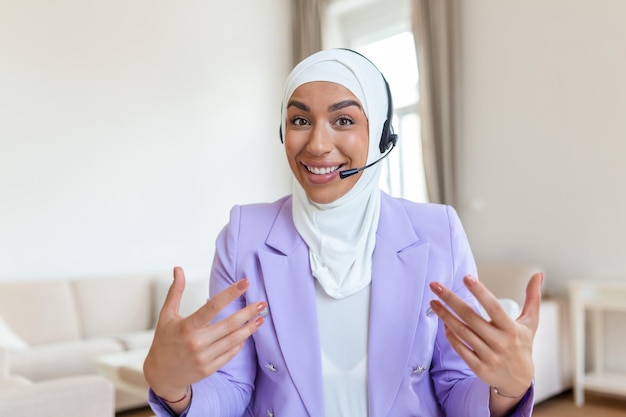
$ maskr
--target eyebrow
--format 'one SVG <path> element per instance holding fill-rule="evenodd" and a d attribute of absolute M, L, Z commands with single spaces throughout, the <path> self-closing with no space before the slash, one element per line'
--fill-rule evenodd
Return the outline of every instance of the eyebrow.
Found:
<path fill-rule="evenodd" d="M 328 112 L 333 112 L 351 106 L 355 106 L 361 109 L 361 105 L 357 101 L 353 100 L 345 100 L 340 102 L 333 104 L 328 107 Z M 305 104 L 296 100 L 290 100 L 288 103 L 287 108 L 291 107 L 295 107 L 306 112 L 310 112 L 310 108 Z"/>
<path fill-rule="evenodd" d="M 357 101 L 353 100 L 345 100 L 338 103 L 332 105 L 328 107 L 328 112 L 333 112 L 347 107 L 354 106 L 359 107 L 357 108 L 361 109 L 361 106 Z"/>
<path fill-rule="evenodd" d="M 294 100 L 290 100 L 288 103 L 287 108 L 292 107 L 292 106 L 298 108 L 303 111 L 308 112 L 310 111 L 310 108 L 305 104 L 301 102 Z"/>

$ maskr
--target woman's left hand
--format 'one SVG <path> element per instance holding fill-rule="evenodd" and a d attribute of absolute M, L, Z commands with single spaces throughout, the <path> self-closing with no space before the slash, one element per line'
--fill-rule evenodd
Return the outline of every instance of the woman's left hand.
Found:
<path fill-rule="evenodd" d="M 448 307 L 438 300 L 431 301 L 431 307 L 445 324 L 447 338 L 454 349 L 481 380 L 492 387 L 496 387 L 502 396 L 511 397 L 521 397 L 531 385 L 534 373 L 534 366 L 532 356 L 532 346 L 539 320 L 539 311 L 541 299 L 541 285 L 543 281 L 543 273 L 536 273 L 529 280 L 526 291 L 526 297 L 521 314 L 515 320 L 509 316 L 495 296 L 478 280 L 470 276 L 464 278 L 465 285 L 482 305 L 491 319 L 487 320 L 449 289 L 436 282 L 430 284 L 431 289 Z"/>

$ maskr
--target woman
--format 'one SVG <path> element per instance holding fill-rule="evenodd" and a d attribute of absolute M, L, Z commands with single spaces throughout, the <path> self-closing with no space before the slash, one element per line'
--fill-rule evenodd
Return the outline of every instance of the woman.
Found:
<path fill-rule="evenodd" d="M 516 321 L 510 319 L 493 296 L 475 278 L 476 268 L 465 233 L 453 208 L 441 205 L 413 203 L 388 196 L 377 189 L 381 166 L 375 163 L 396 143 L 390 125 L 391 99 L 385 79 L 369 60 L 350 50 L 328 50 L 314 54 L 296 66 L 286 81 L 282 111 L 281 137 L 294 178 L 293 194 L 272 203 L 233 207 L 230 222 L 218 237 L 209 290 L 215 296 L 194 314 L 184 319 L 176 313 L 185 282 L 181 268 L 175 268 L 174 281 L 162 310 L 144 370 L 151 388 L 150 403 L 157 415 L 218 416 L 371 416 L 529 416 L 533 408 L 531 343 L 538 323 L 541 273 L 530 278 L 524 311 Z M 486 322 L 477 312 L 480 302 L 492 319 Z M 342 180 L 339 172 L 356 169 L 357 173 Z"/>

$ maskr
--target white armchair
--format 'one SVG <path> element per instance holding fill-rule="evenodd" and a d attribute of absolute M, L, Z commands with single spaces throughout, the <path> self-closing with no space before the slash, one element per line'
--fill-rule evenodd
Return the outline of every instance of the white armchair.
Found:
<path fill-rule="evenodd" d="M 0 348 L 0 416 L 41 417 L 114 417 L 114 389 L 111 383 L 103 377 L 96 375 L 87 375 L 59 378 L 38 382 L 34 382 L 22 377 L 9 375 L 8 366 L 8 350 Z"/>

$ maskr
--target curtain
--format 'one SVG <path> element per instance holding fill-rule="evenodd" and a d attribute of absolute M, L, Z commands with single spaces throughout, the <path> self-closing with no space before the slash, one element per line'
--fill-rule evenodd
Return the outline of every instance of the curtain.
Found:
<path fill-rule="evenodd" d="M 433 203 L 455 204 L 456 193 L 455 162 L 456 142 L 454 102 L 453 98 L 455 91 L 453 75 L 455 52 L 456 0 L 412 0 L 412 25 L 415 42 L 419 73 L 421 135 L 426 183 L 429 199 Z"/>
<path fill-rule="evenodd" d="M 316 52 L 322 49 L 323 31 L 323 18 L 327 0 L 292 0 L 292 50 L 293 64 L 295 65 L 303 59 Z"/>

